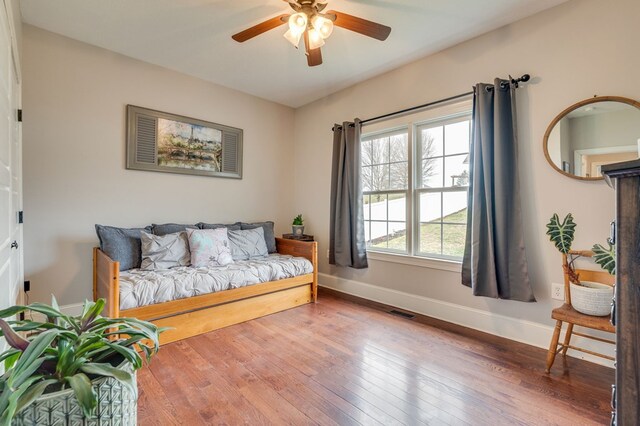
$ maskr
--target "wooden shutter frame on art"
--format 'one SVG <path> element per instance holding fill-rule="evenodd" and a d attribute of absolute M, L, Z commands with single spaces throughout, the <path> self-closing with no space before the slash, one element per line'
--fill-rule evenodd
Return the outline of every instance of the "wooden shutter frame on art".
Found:
<path fill-rule="evenodd" d="M 202 120 L 131 105 L 127 105 L 127 136 L 126 169 L 220 177 L 242 179 L 242 161 L 243 129 L 236 128 Z M 158 119 L 164 119 L 213 129 L 221 132 L 221 138 L 220 171 L 202 170 L 193 168 L 175 167 L 159 164 L 158 145 Z"/>

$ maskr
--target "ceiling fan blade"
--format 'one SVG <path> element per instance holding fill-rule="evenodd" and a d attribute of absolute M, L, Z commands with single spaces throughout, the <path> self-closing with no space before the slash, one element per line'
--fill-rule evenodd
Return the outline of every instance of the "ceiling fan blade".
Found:
<path fill-rule="evenodd" d="M 335 25 L 382 41 L 386 40 L 391 31 L 390 27 L 341 12 L 333 11 L 328 11 L 326 15 L 335 15 L 336 17 L 334 24 Z"/>
<path fill-rule="evenodd" d="M 252 27 L 238 33 L 232 36 L 234 40 L 241 43 L 246 41 L 261 34 L 285 24 L 288 14 L 283 14 L 265 21 Z"/>
<path fill-rule="evenodd" d="M 309 49 L 309 36 L 307 31 L 305 31 L 304 36 L 305 51 L 307 58 L 308 66 L 311 67 L 317 66 L 322 64 L 322 56 L 320 48 L 314 49 L 313 50 Z"/>

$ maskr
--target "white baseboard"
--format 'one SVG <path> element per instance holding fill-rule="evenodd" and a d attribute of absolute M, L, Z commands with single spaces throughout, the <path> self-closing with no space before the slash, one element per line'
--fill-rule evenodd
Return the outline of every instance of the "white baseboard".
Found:
<path fill-rule="evenodd" d="M 337 291 L 406 310 L 463 326 L 541 348 L 548 349 L 554 327 L 526 320 L 519 319 L 426 297 L 377 286 L 352 280 L 344 279 L 319 272 L 319 285 Z M 572 338 L 572 344 L 605 354 L 613 356 L 614 351 L 611 345 L 576 336 Z M 568 355 L 577 358 L 582 359 L 612 368 L 614 363 L 605 359 L 569 349 Z"/>

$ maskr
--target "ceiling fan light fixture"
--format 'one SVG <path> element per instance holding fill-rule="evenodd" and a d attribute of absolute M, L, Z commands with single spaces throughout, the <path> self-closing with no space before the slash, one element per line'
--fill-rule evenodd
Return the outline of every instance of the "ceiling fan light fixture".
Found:
<path fill-rule="evenodd" d="M 308 30 L 309 40 L 309 49 L 312 50 L 317 49 L 323 46 L 325 43 L 323 38 L 318 30 L 314 28 L 312 28 Z"/>
<path fill-rule="evenodd" d="M 290 30 L 293 32 L 302 34 L 307 27 L 308 19 L 306 14 L 302 13 L 297 13 L 290 15 L 288 22 Z"/>
<path fill-rule="evenodd" d="M 290 29 L 284 34 L 284 38 L 288 41 L 297 49 L 299 45 L 301 37 L 304 32 L 305 31 L 297 32 Z"/>
<path fill-rule="evenodd" d="M 334 25 L 332 21 L 323 17 L 317 14 L 312 20 L 312 25 L 318 32 L 323 39 L 328 38 L 331 34 L 333 30 Z"/>

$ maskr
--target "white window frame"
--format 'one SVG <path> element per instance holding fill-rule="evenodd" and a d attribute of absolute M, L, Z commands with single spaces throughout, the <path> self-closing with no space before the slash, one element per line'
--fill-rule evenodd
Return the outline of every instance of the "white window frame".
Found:
<path fill-rule="evenodd" d="M 430 188 L 426 188 L 419 185 L 420 166 L 418 166 L 418 161 L 422 162 L 422 157 L 413 164 L 416 185 L 413 188 L 413 198 L 414 216 L 416 219 L 412 241 L 413 247 L 411 252 L 413 256 L 435 259 L 439 259 L 456 262 L 461 262 L 461 257 L 425 252 L 420 252 L 420 234 L 421 226 L 419 221 L 420 215 L 420 195 L 427 193 L 434 193 L 441 194 L 441 200 L 440 207 L 442 212 L 444 208 L 443 197 L 444 193 L 451 192 L 468 192 L 468 187 L 450 187 L 446 186 Z M 413 127 L 415 145 L 413 149 L 416 154 L 420 148 L 418 134 L 421 128 L 426 127 L 433 127 L 444 126 L 465 121 L 471 122 L 471 111 L 467 111 L 419 123 L 415 123 Z M 460 156 L 460 153 L 446 155 L 444 145 L 442 155 L 434 158 L 443 158 L 443 180 L 445 177 L 446 158 L 451 157 Z M 445 222 L 441 222 L 441 249 L 444 241 L 444 226 Z M 471 126 L 468 132 L 471 138 Z M 443 143 L 446 145 L 446 138 Z"/>
<path fill-rule="evenodd" d="M 387 195 L 387 210 L 386 214 L 387 232 L 389 222 L 397 223 L 400 221 L 389 220 L 389 204 L 388 195 L 395 194 L 405 194 L 405 218 L 407 241 L 404 252 L 402 251 L 386 248 L 376 247 L 373 251 L 385 252 L 405 255 L 409 253 L 409 237 L 411 230 L 409 221 L 410 213 L 410 205 L 409 200 L 411 196 L 412 180 L 411 173 L 412 131 L 406 126 L 387 129 L 382 131 L 365 134 L 361 136 L 361 143 L 365 141 L 390 136 L 407 133 L 407 150 L 408 148 L 407 159 L 408 181 L 406 189 L 392 189 L 373 191 L 363 191 L 363 195 Z M 371 222 L 380 222 L 382 221 L 372 220 L 371 215 L 371 210 L 369 210 L 369 236 L 371 232 Z M 384 164 L 392 164 L 390 161 Z M 371 203 L 367 204 L 370 208 Z M 364 166 L 361 165 L 361 171 Z"/>
<path fill-rule="evenodd" d="M 400 190 L 378 191 L 384 193 L 406 193 L 406 223 L 407 243 L 406 252 L 400 252 L 384 248 L 375 248 L 367 247 L 368 258 L 372 260 L 397 263 L 456 272 L 461 272 L 461 259 L 456 257 L 440 256 L 419 252 L 419 236 L 420 228 L 416 221 L 419 217 L 419 198 L 421 193 L 430 190 L 417 187 L 419 169 L 413 161 L 418 152 L 418 127 L 439 122 L 460 121 L 466 118 L 470 118 L 472 107 L 472 98 L 438 106 L 412 114 L 366 125 L 366 131 L 361 135 L 361 140 L 401 130 L 407 130 L 408 144 L 408 165 L 409 173 L 407 190 Z M 367 191 L 362 195 L 365 195 L 374 191 Z M 434 192 L 441 192 L 440 188 Z"/>

